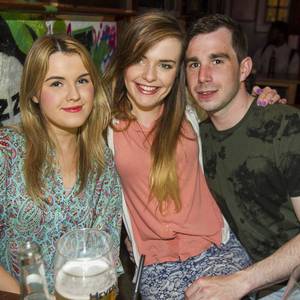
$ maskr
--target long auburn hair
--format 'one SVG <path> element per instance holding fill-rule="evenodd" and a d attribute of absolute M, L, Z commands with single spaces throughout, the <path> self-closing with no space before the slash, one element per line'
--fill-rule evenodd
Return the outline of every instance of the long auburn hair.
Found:
<path fill-rule="evenodd" d="M 53 53 L 60 52 L 68 54 L 78 54 L 90 75 L 94 88 L 94 99 L 92 111 L 85 123 L 78 130 L 77 136 L 78 150 L 78 161 L 77 168 L 80 182 L 79 193 L 83 189 L 87 181 L 90 171 L 94 170 L 100 175 L 105 164 L 104 157 L 104 148 L 105 142 L 102 133 L 109 123 L 110 117 L 110 110 L 105 87 L 103 83 L 100 79 L 99 74 L 87 50 L 80 42 L 68 35 L 64 34 L 45 35 L 35 41 L 26 58 L 23 70 L 21 82 L 20 95 L 21 130 L 25 137 L 25 146 L 26 152 L 24 166 L 24 173 L 27 191 L 30 197 L 34 199 L 42 199 L 43 182 L 42 180 L 44 173 L 50 171 L 55 164 L 52 152 L 55 148 L 54 142 L 51 138 L 46 126 L 45 120 L 38 104 L 33 101 L 33 97 L 39 95 L 48 69 L 49 58 Z"/>
<path fill-rule="evenodd" d="M 175 17 L 165 12 L 152 11 L 137 17 L 130 22 L 124 31 L 120 33 L 117 48 L 113 56 L 110 64 L 104 76 L 105 80 L 110 84 L 112 114 L 115 119 L 126 120 L 130 122 L 136 119 L 131 112 L 132 106 L 127 96 L 127 92 L 124 80 L 125 70 L 131 65 L 140 60 L 147 51 L 157 43 L 167 38 L 176 38 L 182 43 L 182 51 L 175 81 L 171 90 L 164 100 L 164 108 L 161 117 L 157 120 L 155 128 L 153 129 L 154 137 L 151 149 L 152 166 L 150 172 L 149 182 L 151 193 L 150 197 L 154 196 L 157 200 L 159 209 L 162 213 L 167 208 L 168 202 L 172 200 L 178 212 L 181 207 L 181 203 L 179 195 L 179 191 L 178 178 L 176 170 L 176 159 L 175 155 L 178 141 L 181 135 L 181 126 L 184 119 L 184 115 L 186 104 L 185 79 L 183 61 L 185 44 L 184 40 L 185 32 Z"/>

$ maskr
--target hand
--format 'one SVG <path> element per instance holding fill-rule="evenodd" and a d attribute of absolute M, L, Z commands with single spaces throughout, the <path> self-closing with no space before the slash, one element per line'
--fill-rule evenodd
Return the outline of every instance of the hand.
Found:
<path fill-rule="evenodd" d="M 124 241 L 126 248 L 129 254 L 130 259 L 134 264 L 135 262 L 133 252 L 132 242 L 129 240 L 128 236 L 127 236 Z"/>
<path fill-rule="evenodd" d="M 0 267 L 0 291 L 5 291 L 13 293 L 20 294 L 20 289 L 18 281 L 14 278 L 1 266 Z"/>
<path fill-rule="evenodd" d="M 243 290 L 243 282 L 239 278 L 238 273 L 233 273 L 235 274 L 225 276 L 207 277 L 202 277 L 193 282 L 191 286 L 186 289 L 185 294 L 185 300 L 196 300 L 200 299 L 211 300 L 238 300 L 242 298 L 246 294 Z"/>
<path fill-rule="evenodd" d="M 257 105 L 260 106 L 266 106 L 270 104 L 278 103 L 285 104 L 287 103 L 287 100 L 285 98 L 281 98 L 276 89 L 271 89 L 270 87 L 266 87 L 262 89 L 260 87 L 256 86 L 254 86 L 252 90 L 252 95 L 255 96 L 259 96 L 257 100 Z"/>

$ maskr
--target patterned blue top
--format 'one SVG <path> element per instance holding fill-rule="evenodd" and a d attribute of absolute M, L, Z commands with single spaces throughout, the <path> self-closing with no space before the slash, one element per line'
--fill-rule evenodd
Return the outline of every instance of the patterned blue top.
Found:
<path fill-rule="evenodd" d="M 106 165 L 100 177 L 95 174 L 90 174 L 85 188 L 78 196 L 76 192 L 79 187 L 79 182 L 67 193 L 65 192 L 61 175 L 58 170 L 54 170 L 50 175 L 44 176 L 44 182 L 45 186 L 44 193 L 46 201 L 41 205 L 31 199 L 26 193 L 23 172 L 25 149 L 25 141 L 23 136 L 12 129 L 2 128 L 0 132 L 0 264 L 17 279 L 19 275 L 19 268 L 16 254 L 17 244 L 30 239 L 40 245 L 44 260 L 49 288 L 53 292 L 53 264 L 56 242 L 64 233 L 72 229 L 78 228 L 95 227 L 106 231 L 111 235 L 113 243 L 113 255 L 118 268 L 118 272 L 122 272 L 122 268 L 119 262 L 119 243 L 122 211 L 121 191 L 119 179 L 115 167 L 112 155 L 109 149 L 105 148 L 105 157 Z"/>

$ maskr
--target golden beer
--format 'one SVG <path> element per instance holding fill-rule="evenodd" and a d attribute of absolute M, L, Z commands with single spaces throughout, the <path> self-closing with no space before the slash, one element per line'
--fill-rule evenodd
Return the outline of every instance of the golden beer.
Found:
<path fill-rule="evenodd" d="M 85 259 L 66 262 L 58 272 L 56 276 L 55 291 L 55 296 L 57 300 L 90 300 L 94 299 L 109 300 L 116 300 L 116 275 L 114 270 L 106 260 L 102 258 L 95 260 L 85 260 Z"/>
<path fill-rule="evenodd" d="M 110 288 L 107 292 L 102 292 L 104 293 L 99 294 L 98 299 L 96 295 L 92 295 L 87 298 L 82 298 L 80 299 L 94 300 L 92 299 L 105 300 L 116 300 L 116 291 L 115 287 Z M 75 298 L 71 298 L 69 297 L 67 298 L 61 295 L 56 291 L 55 290 L 55 294 L 56 300 L 75 300 Z M 78 299 L 80 298 L 76 298 L 76 300 Z"/>

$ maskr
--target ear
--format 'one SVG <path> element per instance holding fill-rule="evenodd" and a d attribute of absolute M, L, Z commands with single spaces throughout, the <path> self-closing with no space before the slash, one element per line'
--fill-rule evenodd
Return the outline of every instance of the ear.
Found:
<path fill-rule="evenodd" d="M 241 82 L 245 81 L 251 72 L 253 64 L 252 61 L 253 60 L 249 57 L 245 57 L 240 64 L 240 82 Z"/>
<path fill-rule="evenodd" d="M 35 96 L 33 96 L 32 99 L 32 101 L 38 104 L 39 102 L 38 98 Z"/>

